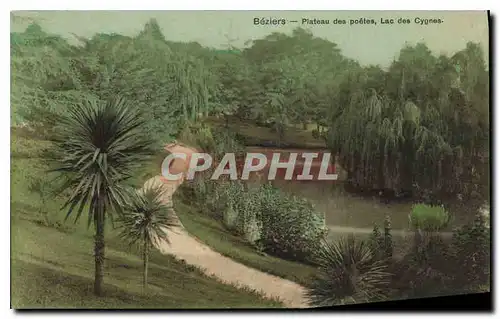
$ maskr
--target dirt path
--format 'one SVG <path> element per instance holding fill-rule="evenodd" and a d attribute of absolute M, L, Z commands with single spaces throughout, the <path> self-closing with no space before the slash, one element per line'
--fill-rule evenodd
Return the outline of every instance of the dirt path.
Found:
<path fill-rule="evenodd" d="M 278 298 L 283 302 L 286 307 L 297 308 L 304 308 L 308 306 L 306 300 L 303 296 L 305 289 L 297 283 L 265 273 L 249 267 L 237 262 L 214 251 L 209 247 L 188 234 L 182 225 L 170 231 L 169 235 L 170 245 L 165 242 L 158 247 L 161 252 L 167 254 L 172 254 L 178 258 L 183 260 L 187 263 L 203 268 L 208 275 L 214 275 L 223 281 L 234 285 L 247 287 L 260 291 L 267 296 L 273 298 Z M 164 204 L 171 205 L 172 200 L 172 196 L 175 191 L 182 182 L 182 179 L 178 181 L 169 181 L 159 175 L 152 178 L 145 183 L 144 187 L 157 186 L 162 186 L 165 190 L 163 197 Z M 188 154 L 188 158 L 195 151 L 187 147 L 176 145 L 167 145 L 166 149 L 171 152 Z"/>
<path fill-rule="evenodd" d="M 260 291 L 270 297 L 279 298 L 287 307 L 298 308 L 308 307 L 304 296 L 305 288 L 291 281 L 268 274 L 246 266 L 216 252 L 206 245 L 188 234 L 182 225 L 171 231 L 169 237 L 171 244 L 163 243 L 158 247 L 161 252 L 167 254 L 172 254 L 188 263 L 205 269 L 206 273 L 215 276 L 221 280 L 235 285 L 248 287 Z M 183 177 L 177 181 L 171 181 L 160 176 L 156 176 L 145 183 L 144 187 L 155 186 L 162 186 L 165 190 L 163 200 L 166 205 L 172 205 L 172 195 L 183 181 Z M 328 226 L 332 235 L 343 234 L 353 234 L 368 235 L 372 233 L 372 228 L 363 228 L 336 226 Z M 173 153 L 186 153 L 188 163 L 192 154 L 197 151 L 189 147 L 177 144 L 168 144 L 165 149 Z M 187 163 L 181 160 L 175 160 L 170 170 L 173 175 L 187 171 Z M 398 236 L 410 236 L 412 232 L 403 230 L 392 230 L 392 234 Z M 452 237 L 452 232 L 442 232 L 443 237 Z"/>

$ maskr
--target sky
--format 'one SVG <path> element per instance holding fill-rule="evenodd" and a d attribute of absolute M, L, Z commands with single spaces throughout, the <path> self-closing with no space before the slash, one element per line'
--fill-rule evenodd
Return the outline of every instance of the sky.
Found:
<path fill-rule="evenodd" d="M 289 33 L 298 26 L 310 29 L 315 36 L 324 38 L 337 44 L 345 56 L 358 60 L 362 65 L 375 64 L 386 66 L 397 57 L 400 50 L 406 43 L 413 44 L 424 41 L 435 54 L 451 54 L 464 48 L 468 41 L 479 42 L 483 48 L 487 61 L 489 40 L 487 11 L 482 11 L 29 11 L 17 12 L 16 15 L 34 17 L 46 32 L 59 34 L 73 40 L 72 33 L 82 36 L 89 37 L 97 32 L 106 33 L 118 33 L 126 35 L 137 35 L 150 18 L 156 18 L 167 40 L 187 42 L 198 42 L 205 46 L 221 48 L 230 44 L 241 48 L 247 40 L 262 38 L 273 32 Z M 254 25 L 254 18 L 274 18 L 287 20 L 285 25 Z M 329 25 L 317 25 L 301 24 L 303 19 L 316 19 L 331 20 Z M 360 18 L 373 19 L 377 24 L 350 25 L 350 20 L 355 20 Z M 438 24 L 419 25 L 415 18 L 426 19 L 441 19 L 442 23 Z M 28 22 L 11 22 L 11 31 L 23 31 Z M 347 20 L 345 25 L 334 25 L 330 23 L 335 19 Z M 410 24 L 398 24 L 399 17 L 409 19 Z M 394 20 L 394 24 L 381 24 L 381 19 Z"/>

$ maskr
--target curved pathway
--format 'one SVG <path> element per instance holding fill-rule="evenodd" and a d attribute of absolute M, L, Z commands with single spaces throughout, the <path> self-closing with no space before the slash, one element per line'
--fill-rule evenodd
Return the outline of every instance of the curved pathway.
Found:
<path fill-rule="evenodd" d="M 237 262 L 216 252 L 193 236 L 189 235 L 180 222 L 179 226 L 169 231 L 170 245 L 164 242 L 157 247 L 163 254 L 171 254 L 188 263 L 203 268 L 208 275 L 212 275 L 225 282 L 238 286 L 244 286 L 259 291 L 270 298 L 277 298 L 283 302 L 286 307 L 299 308 L 309 307 L 304 296 L 305 288 L 294 282 L 262 272 Z M 144 187 L 159 186 L 164 189 L 163 202 L 167 205 L 172 206 L 172 195 L 182 183 L 192 154 L 198 151 L 182 144 L 173 143 L 165 146 L 166 150 L 172 153 L 186 153 L 187 162 L 180 159 L 175 159 L 170 167 L 171 174 L 183 173 L 182 178 L 177 181 L 169 180 L 161 176 L 153 177 L 145 183 Z M 328 225 L 331 234 L 371 234 L 373 229 L 369 228 L 360 228 Z M 391 233 L 397 236 L 406 236 L 411 235 L 413 231 L 393 229 Z M 442 232 L 443 237 L 448 238 L 452 236 L 452 232 Z"/>
<path fill-rule="evenodd" d="M 257 290 L 271 298 L 277 298 L 284 303 L 285 307 L 298 308 L 303 308 L 308 307 L 306 299 L 304 297 L 305 288 L 294 282 L 256 270 L 235 261 L 216 252 L 206 245 L 188 234 L 181 224 L 168 232 L 170 244 L 163 242 L 159 245 L 158 249 L 165 254 L 171 254 L 183 260 L 187 263 L 203 268 L 208 275 L 212 275 L 225 282 L 238 286 L 242 286 Z M 171 181 L 159 176 L 152 178 L 145 183 L 144 187 L 159 186 L 164 189 L 162 200 L 166 205 L 172 205 L 172 195 L 182 182 L 182 179 L 178 181 Z M 191 154 L 197 151 L 188 147 L 175 144 L 170 144 L 165 147 L 168 151 L 175 153 L 186 153 L 189 159 Z M 183 169 L 188 166 L 173 162 L 171 171 L 177 167 Z"/>

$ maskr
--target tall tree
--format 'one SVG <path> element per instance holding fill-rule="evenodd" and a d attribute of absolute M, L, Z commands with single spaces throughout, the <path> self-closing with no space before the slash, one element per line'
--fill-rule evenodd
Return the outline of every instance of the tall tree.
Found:
<path fill-rule="evenodd" d="M 485 195 L 484 178 L 487 174 L 485 162 L 488 153 L 487 146 L 489 126 L 485 110 L 487 106 L 487 77 L 482 54 L 478 47 L 471 44 L 451 58 L 443 56 L 436 58 L 424 44 L 420 43 L 413 47 L 409 46 L 402 49 L 398 60 L 394 61 L 387 72 L 375 67 L 364 68 L 352 75 L 341 85 L 338 98 L 340 110 L 333 114 L 329 133 L 329 145 L 340 154 L 340 163 L 349 173 L 349 181 L 358 187 L 372 189 L 389 189 L 395 192 L 412 192 L 420 198 L 460 194 L 471 196 L 476 192 Z"/>
<path fill-rule="evenodd" d="M 143 264 L 143 286 L 145 291 L 147 287 L 148 267 L 150 248 L 160 245 L 161 241 L 169 242 L 167 230 L 179 224 L 175 216 L 171 207 L 167 206 L 162 200 L 165 190 L 160 186 L 155 187 L 151 186 L 148 188 L 139 190 L 132 195 L 130 203 L 125 206 L 124 213 L 121 219 L 121 237 L 131 245 L 137 244 L 142 246 Z"/>
<path fill-rule="evenodd" d="M 150 140 L 143 130 L 144 120 L 136 109 L 132 108 L 121 98 L 116 98 L 105 102 L 100 102 L 92 100 L 78 107 L 69 107 L 67 112 L 61 117 L 51 154 L 53 171 L 60 173 L 64 181 L 62 190 L 69 190 L 71 194 L 63 206 L 67 211 L 66 219 L 76 212 L 75 223 L 81 216 L 86 208 L 88 215 L 88 225 L 95 225 L 95 271 L 94 294 L 102 296 L 103 270 L 105 254 L 105 225 L 106 219 L 112 217 L 112 213 L 121 213 L 127 199 L 127 193 L 124 183 L 131 176 L 134 169 L 143 164 L 145 159 L 151 154 Z"/>

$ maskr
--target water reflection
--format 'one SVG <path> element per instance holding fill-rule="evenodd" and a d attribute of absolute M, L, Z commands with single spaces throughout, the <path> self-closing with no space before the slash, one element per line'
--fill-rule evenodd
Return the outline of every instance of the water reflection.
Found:
<path fill-rule="evenodd" d="M 272 184 L 284 190 L 292 193 L 298 196 L 302 196 L 312 201 L 318 211 L 324 213 L 327 225 L 333 227 L 338 226 L 358 228 L 372 228 L 375 223 L 382 225 L 386 214 L 391 218 L 393 229 L 398 229 L 403 230 L 408 228 L 408 215 L 411 210 L 412 203 L 408 201 L 393 202 L 387 203 L 381 201 L 377 196 L 369 197 L 359 195 L 346 192 L 344 188 L 345 173 L 337 166 L 340 179 L 336 181 L 291 181 L 277 180 L 272 182 Z M 453 220 L 446 230 L 451 230 L 456 227 L 460 226 L 473 221 L 479 203 L 458 202 L 450 206 L 450 210 Z M 280 151 L 285 154 L 292 152 L 296 152 L 299 150 L 282 150 L 274 148 L 262 148 L 252 147 L 248 151 L 257 152 L 276 152 Z M 267 182 L 261 179 L 260 182 Z"/>

